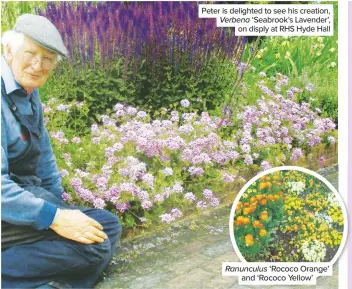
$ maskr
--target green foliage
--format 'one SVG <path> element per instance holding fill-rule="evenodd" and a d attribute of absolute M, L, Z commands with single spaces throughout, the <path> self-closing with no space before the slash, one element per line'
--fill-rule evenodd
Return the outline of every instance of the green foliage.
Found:
<path fill-rule="evenodd" d="M 35 12 L 35 8 L 45 9 L 46 5 L 47 7 L 47 2 L 31 1 L 7 1 L 1 3 L 1 18 L 2 16 L 1 25 L 1 31 L 3 32 L 12 29 L 16 21 L 17 17 L 21 15 L 22 14 L 27 13 L 34 14 Z"/>
<path fill-rule="evenodd" d="M 194 68 L 180 64 L 177 69 L 169 66 L 161 67 L 160 78 L 150 71 L 146 62 L 142 62 L 141 66 L 135 74 L 133 70 L 133 62 L 125 74 L 123 59 L 117 59 L 111 63 L 108 70 L 98 65 L 86 67 L 85 71 L 76 72 L 68 62 L 62 62 L 40 92 L 44 102 L 53 97 L 60 99 L 67 103 L 75 101 L 84 101 L 88 108 L 86 125 L 101 121 L 98 116 L 110 111 L 116 102 L 121 102 L 142 108 L 155 116 L 160 114 L 160 108 L 169 108 L 176 109 L 180 108 L 180 100 L 187 99 L 192 103 L 193 108 L 200 109 L 214 110 L 223 104 L 226 97 L 230 96 L 233 90 L 233 83 L 236 76 L 236 69 L 234 64 L 227 60 L 220 60 L 212 55 L 205 67 L 196 74 Z M 76 126 L 76 118 L 72 118 L 72 123 L 68 123 L 69 127 Z"/>

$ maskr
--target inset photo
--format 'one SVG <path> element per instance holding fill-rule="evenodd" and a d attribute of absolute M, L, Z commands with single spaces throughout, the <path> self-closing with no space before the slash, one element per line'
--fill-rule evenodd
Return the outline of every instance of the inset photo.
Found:
<path fill-rule="evenodd" d="M 328 262 L 336 260 L 342 249 L 346 236 L 347 221 L 345 208 L 336 190 L 326 179 L 314 172 L 299 167 L 282 167 L 269 170 L 269 173 L 263 173 L 254 178 L 245 185 L 234 202 L 230 218 L 230 229 L 231 239 L 236 252 L 242 261 L 253 262 Z"/>

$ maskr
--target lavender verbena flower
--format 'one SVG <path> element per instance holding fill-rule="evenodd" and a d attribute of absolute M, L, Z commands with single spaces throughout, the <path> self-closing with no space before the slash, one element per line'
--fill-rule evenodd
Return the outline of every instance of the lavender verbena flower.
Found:
<path fill-rule="evenodd" d="M 245 153 L 249 153 L 251 150 L 250 146 L 247 144 L 243 144 L 242 147 L 241 146 L 243 152 Z"/>
<path fill-rule="evenodd" d="M 149 173 L 145 174 L 142 178 L 142 180 L 148 184 L 149 188 L 153 188 L 154 184 L 154 176 Z"/>
<path fill-rule="evenodd" d="M 225 173 L 224 173 L 222 178 L 225 183 L 231 183 L 235 181 L 235 179 L 232 175 Z"/>
<path fill-rule="evenodd" d="M 91 140 L 93 144 L 97 144 L 95 145 L 100 144 L 101 138 L 99 137 L 93 137 L 95 138 L 91 138 L 93 139 Z"/>
<path fill-rule="evenodd" d="M 130 205 L 130 203 L 128 202 L 124 203 L 117 203 L 116 205 L 116 209 L 121 213 L 123 213 L 129 209 Z"/>
<path fill-rule="evenodd" d="M 303 155 L 302 149 L 300 148 L 294 148 L 292 151 L 291 160 L 293 161 L 297 161 L 299 158 L 300 157 Z"/>
<path fill-rule="evenodd" d="M 212 199 L 211 197 L 210 205 L 214 207 L 218 206 L 220 203 L 219 199 L 214 197 Z"/>
<path fill-rule="evenodd" d="M 116 110 L 115 114 L 117 118 L 118 117 L 121 117 L 125 115 L 126 114 L 124 110 Z"/>
<path fill-rule="evenodd" d="M 115 111 L 119 110 L 123 110 L 124 109 L 124 105 L 120 103 L 118 103 L 114 106 L 113 110 Z"/>
<path fill-rule="evenodd" d="M 137 114 L 137 109 L 133 107 L 128 107 L 126 111 L 127 114 L 129 115 L 133 115 Z"/>
<path fill-rule="evenodd" d="M 114 149 L 112 147 L 108 147 L 106 148 L 105 149 L 105 154 L 107 158 L 114 156 Z"/>
<path fill-rule="evenodd" d="M 198 201 L 196 205 L 197 208 L 204 209 L 208 206 L 207 205 L 206 201 Z"/>
<path fill-rule="evenodd" d="M 74 137 L 73 139 L 72 137 L 72 142 L 75 143 L 80 143 L 81 141 L 82 140 L 78 137 Z"/>
<path fill-rule="evenodd" d="M 147 209 L 145 210 L 151 209 L 152 205 L 153 205 L 151 201 L 147 200 L 145 201 L 143 201 L 141 205 L 143 209 Z"/>
<path fill-rule="evenodd" d="M 261 168 L 262 166 L 263 170 L 267 170 L 271 168 L 271 166 L 269 162 L 267 161 L 262 161 L 261 164 Z"/>
<path fill-rule="evenodd" d="M 266 73 L 263 71 L 262 70 L 259 74 L 259 76 L 264 78 L 265 76 L 266 78 Z"/>
<path fill-rule="evenodd" d="M 59 111 L 68 111 L 68 110 L 70 107 L 70 105 L 67 105 L 61 104 L 59 105 L 55 108 Z"/>
<path fill-rule="evenodd" d="M 294 96 L 294 93 L 290 90 L 288 90 L 287 92 L 287 96 L 290 97 L 288 98 L 292 100 Z"/>
<path fill-rule="evenodd" d="M 79 178 L 71 178 L 70 181 L 70 183 L 75 190 L 76 188 L 76 190 L 81 187 L 83 183 L 81 179 Z"/>
<path fill-rule="evenodd" d="M 180 126 L 178 130 L 179 130 L 179 132 L 189 135 L 190 133 L 194 131 L 194 127 L 190 124 L 187 124 Z"/>
<path fill-rule="evenodd" d="M 244 159 L 244 163 L 247 165 L 249 165 L 253 164 L 253 159 L 251 155 L 246 155 Z"/>
<path fill-rule="evenodd" d="M 162 171 L 166 176 L 170 176 L 173 175 L 173 169 L 169 167 L 165 167 Z"/>
<path fill-rule="evenodd" d="M 213 192 L 212 191 L 208 189 L 204 189 L 203 194 L 203 196 L 207 199 L 211 199 L 213 196 Z"/>
<path fill-rule="evenodd" d="M 94 207 L 98 209 L 103 209 L 105 206 L 105 202 L 104 200 L 100 198 L 96 198 L 93 202 Z"/>
<path fill-rule="evenodd" d="M 63 200 L 67 202 L 68 201 L 72 201 L 72 197 L 69 193 L 65 192 L 61 195 L 61 196 Z"/>
<path fill-rule="evenodd" d="M 66 153 L 65 153 L 62 155 L 64 159 L 68 160 L 72 158 L 71 157 L 70 154 Z"/>
<path fill-rule="evenodd" d="M 172 118 L 171 116 L 170 121 L 174 122 L 178 122 L 179 120 L 179 115 L 177 111 L 172 111 L 171 114 Z"/>
<path fill-rule="evenodd" d="M 187 192 L 184 196 L 185 199 L 189 201 L 195 201 L 196 199 L 195 195 L 191 192 Z"/>
<path fill-rule="evenodd" d="M 108 182 L 108 178 L 103 176 L 98 178 L 97 177 L 96 183 L 97 187 L 101 189 L 106 189 Z"/>
<path fill-rule="evenodd" d="M 173 208 L 171 211 L 171 215 L 175 218 L 180 218 L 182 216 L 182 212 L 177 208 Z"/>
<path fill-rule="evenodd" d="M 142 201 L 150 200 L 149 199 L 149 193 L 146 191 L 139 191 L 137 194 L 138 198 Z"/>
<path fill-rule="evenodd" d="M 183 99 L 183 101 L 182 99 L 180 103 L 182 107 L 187 107 L 185 108 L 189 107 L 190 103 L 187 99 Z"/>
<path fill-rule="evenodd" d="M 198 155 L 197 155 L 192 158 L 192 163 L 195 164 L 210 163 L 211 161 L 211 160 L 208 154 L 206 153 L 202 153 Z"/>
<path fill-rule="evenodd" d="M 148 116 L 146 112 L 144 111 L 140 111 L 137 113 L 137 117 L 142 118 L 144 118 Z"/>
<path fill-rule="evenodd" d="M 163 202 L 164 201 L 164 197 L 160 194 L 157 194 L 153 197 L 154 201 L 160 203 L 158 202 Z"/>
<path fill-rule="evenodd" d="M 186 122 L 191 122 L 196 116 L 197 118 L 197 114 L 195 113 L 183 113 L 182 115 L 182 119 Z"/>
<path fill-rule="evenodd" d="M 302 91 L 302 89 L 295 87 L 291 87 L 290 89 L 295 93 L 301 93 Z"/>
<path fill-rule="evenodd" d="M 181 184 L 177 182 L 176 182 L 172 189 L 175 193 L 181 193 L 183 192 L 183 188 Z"/>
<path fill-rule="evenodd" d="M 336 139 L 332 136 L 329 136 L 327 139 L 327 141 L 331 144 L 335 144 L 336 143 Z"/>
<path fill-rule="evenodd" d="M 159 216 L 161 218 L 161 222 L 166 223 L 172 223 L 170 222 L 174 221 L 174 217 L 170 214 L 166 213 Z"/>
<path fill-rule="evenodd" d="M 189 172 L 191 176 L 199 176 L 203 175 L 204 171 L 204 169 L 200 167 L 196 167 L 192 166 L 188 168 L 188 172 Z"/>
<path fill-rule="evenodd" d="M 64 177 L 69 175 L 69 172 L 65 169 L 61 169 L 60 172 L 61 176 Z"/>
<path fill-rule="evenodd" d="M 93 202 L 96 197 L 89 189 L 86 189 L 82 187 L 78 187 L 76 190 L 77 195 L 85 201 L 88 202 Z"/>

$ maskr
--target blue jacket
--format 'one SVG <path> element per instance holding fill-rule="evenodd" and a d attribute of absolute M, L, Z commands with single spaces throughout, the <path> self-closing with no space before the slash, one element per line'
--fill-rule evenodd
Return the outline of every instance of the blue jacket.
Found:
<path fill-rule="evenodd" d="M 1 200 L 2 210 L 1 215 L 2 221 L 17 225 L 27 225 L 39 230 L 50 228 L 56 213 L 57 207 L 46 201 L 40 198 L 36 198 L 33 194 L 21 187 L 12 180 L 9 175 L 9 171 L 8 160 L 20 155 L 29 144 L 21 139 L 21 127 L 12 113 L 6 100 L 2 96 L 1 111 L 1 182 Z M 36 181 L 35 185 L 43 188 L 60 198 L 63 192 L 61 184 L 61 176 L 57 168 L 56 160 L 52 150 L 47 131 L 42 122 L 42 134 L 40 140 L 40 147 L 41 151 L 34 177 Z M 17 83 L 11 69 L 3 56 L 1 62 L 1 73 L 5 86 L 7 94 L 11 94 L 12 98 L 22 115 L 29 115 L 33 114 L 30 102 L 30 98 L 37 102 L 41 114 L 43 113 L 37 88 L 30 94 L 26 96 L 21 95 L 22 87 Z"/>

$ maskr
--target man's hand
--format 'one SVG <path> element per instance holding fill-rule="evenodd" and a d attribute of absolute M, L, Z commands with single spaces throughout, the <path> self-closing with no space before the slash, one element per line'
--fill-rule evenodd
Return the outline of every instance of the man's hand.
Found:
<path fill-rule="evenodd" d="M 64 210 L 58 209 L 57 213 L 51 226 L 49 227 L 53 230 L 59 235 L 63 237 L 68 239 L 85 244 L 101 243 L 108 238 L 106 234 L 102 231 L 103 229 L 102 225 L 93 219 L 78 210 Z"/>

